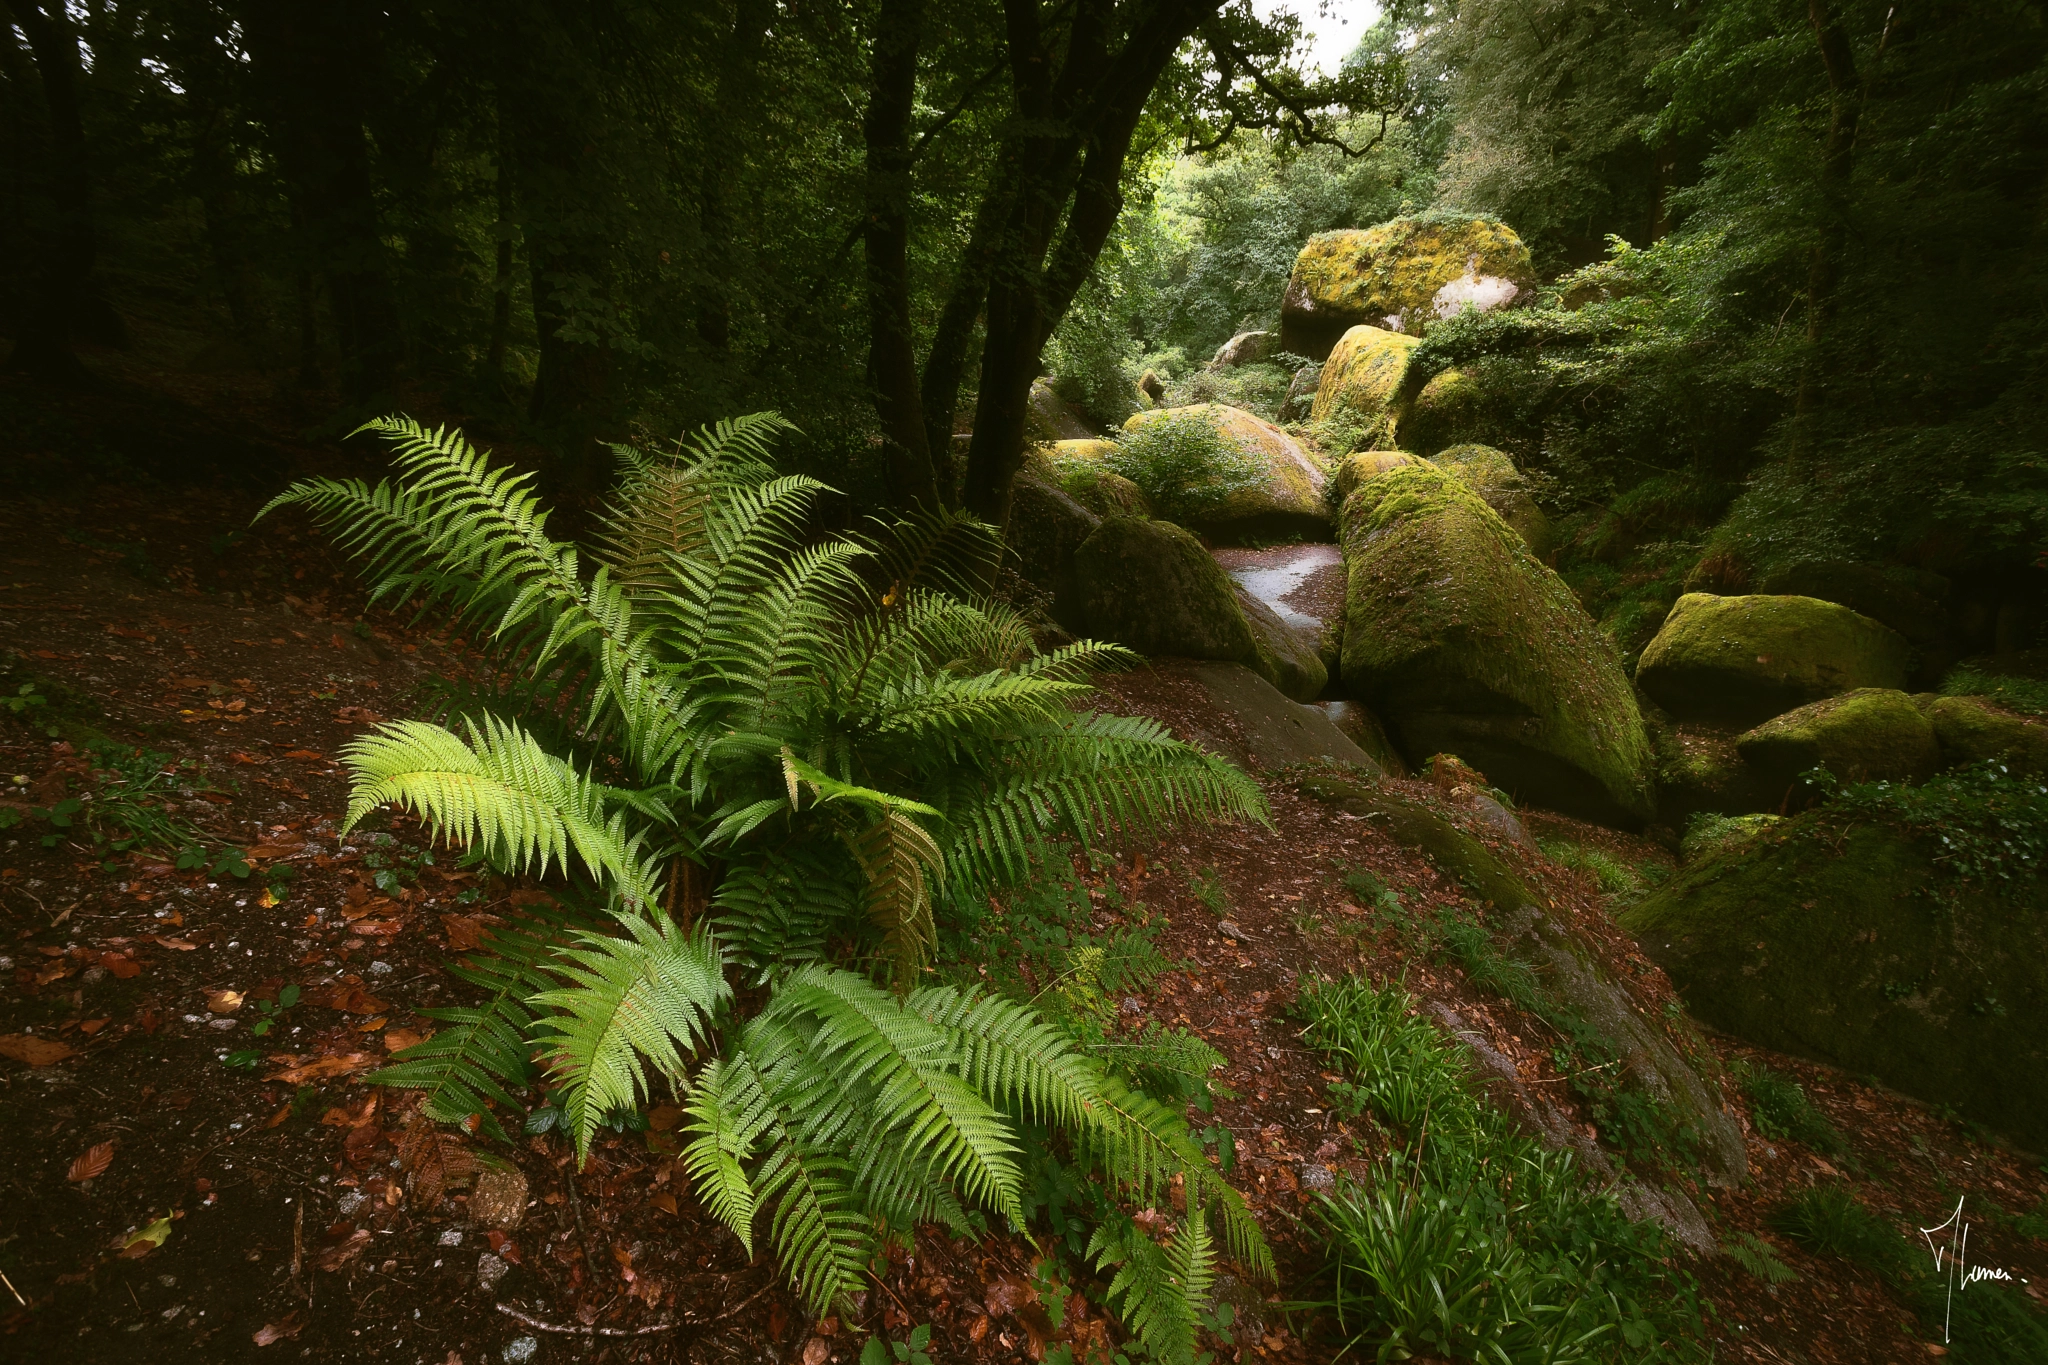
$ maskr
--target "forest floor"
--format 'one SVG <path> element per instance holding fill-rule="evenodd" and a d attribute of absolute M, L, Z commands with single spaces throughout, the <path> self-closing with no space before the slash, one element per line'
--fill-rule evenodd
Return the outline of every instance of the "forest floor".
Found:
<path fill-rule="evenodd" d="M 12 492 L 0 509 L 0 615 L 12 705 L 0 710 L 0 809 L 18 817 L 0 836 L 0 1347 L 12 1359 L 523 1361 L 852 1361 L 868 1328 L 931 1327 L 934 1360 L 1023 1361 L 1104 1338 L 1098 1286 L 1084 1282 L 1057 1304 L 1025 1238 L 958 1243 L 931 1231 L 877 1272 L 861 1325 L 810 1321 L 774 1276 L 697 1208 L 675 1158 L 674 1107 L 656 1107 L 647 1130 L 606 1136 L 580 1171 L 557 1136 L 427 1145 L 404 1094 L 361 1084 L 388 1054 L 436 1026 L 419 1011 L 467 998 L 449 966 L 491 925 L 546 896 L 543 888 L 459 873 L 408 821 L 382 818 L 343 840 L 346 783 L 334 757 L 353 734 L 416 707 L 422 687 L 467 665 L 463 639 L 369 610 L 347 563 L 298 518 L 250 519 L 292 476 L 367 470 L 367 455 L 299 435 L 307 418 L 264 390 L 131 368 L 99 395 L 54 398 L 0 377 L 0 457 Z M 1314 1320 L 1284 1312 L 1320 1265 L 1306 1217 L 1336 1170 L 1361 1169 L 1374 1139 L 1336 1120 L 1326 1071 L 1299 1042 L 1289 1003 L 1304 976 L 1360 971 L 1451 1007 L 1537 1085 L 1559 1080 L 1533 1023 L 1365 921 L 1341 875 L 1359 869 L 1444 904 L 1460 897 L 1424 858 L 1266 774 L 1275 827 L 1212 830 L 1079 869 L 1093 930 L 1144 924 L 1170 965 L 1118 1009 L 1192 1029 L 1229 1059 L 1213 1123 L 1230 1127 L 1240 1159 L 1234 1175 L 1275 1244 L 1279 1283 L 1231 1288 L 1240 1319 L 1225 1359 L 1326 1360 Z M 1724 1256 L 1689 1260 L 1716 1360 L 1854 1363 L 1940 1357 L 1940 1342 L 1875 1277 L 1776 1237 L 1766 1220 L 1791 1194 L 1845 1172 L 1903 1228 L 1942 1224 L 1963 1201 L 1973 1263 L 2048 1285 L 2048 1246 L 2011 1226 L 2048 1196 L 2044 1171 L 1911 1101 L 1824 1068 L 1711 1039 L 1722 1060 L 1758 1059 L 1798 1080 L 1850 1145 L 1834 1157 L 1750 1134 L 1750 1178 L 1738 1188 L 1690 1190 L 1722 1239 L 1761 1236 L 1799 1278 L 1771 1288 Z M 206 853 L 186 868 L 164 847 L 114 848 L 123 830 L 87 801 L 60 826 L 34 813 L 118 791 L 104 775 L 125 762 L 128 782 L 156 782 Z M 1671 989 L 1608 925 L 1609 904 L 1588 874 L 1525 858 L 1523 868 L 1601 937 L 1646 1001 Z M 1211 734 L 1228 727 L 1170 667 L 1111 679 L 1109 704 Z M 1598 847 L 1639 866 L 1668 858 L 1653 846 L 1559 818 L 1531 815 L 1536 834 Z M 476 1150 L 499 1158 L 454 1194 Z"/>

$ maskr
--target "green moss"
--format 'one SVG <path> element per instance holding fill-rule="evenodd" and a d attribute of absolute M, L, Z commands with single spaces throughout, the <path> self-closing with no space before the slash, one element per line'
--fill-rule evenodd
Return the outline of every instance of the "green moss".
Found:
<path fill-rule="evenodd" d="M 1364 481 L 1395 467 L 1416 462 L 1415 456 L 1399 451 L 1373 450 L 1354 452 L 1341 458 L 1330 483 L 1338 506 Z"/>
<path fill-rule="evenodd" d="M 1532 556 L 1521 538 L 1478 496 L 1432 464 L 1397 466 L 1360 485 L 1344 505 L 1341 524 L 1348 579 L 1342 677 L 1387 720 L 1410 757 L 1440 751 L 1457 752 L 1521 799 L 1616 823 L 1640 826 L 1651 815 L 1651 751 L 1640 712 L 1614 651 L 1557 575 Z"/>
<path fill-rule="evenodd" d="M 1549 518 L 1536 503 L 1528 480 L 1505 452 L 1482 444 L 1459 444 L 1441 450 L 1430 459 L 1472 489 L 1520 535 L 1533 554 L 1542 557 L 1550 546 Z"/>
<path fill-rule="evenodd" d="M 1889 689 L 1861 688 L 1805 705 L 1765 722 L 1737 738 L 1736 748 L 1763 782 L 1781 788 L 1809 769 L 1825 767 L 1841 781 L 1924 780 L 1943 765 L 1933 726 L 1907 693 Z"/>
<path fill-rule="evenodd" d="M 1326 535 L 1331 522 L 1323 497 L 1326 479 L 1322 468 L 1285 432 L 1251 413 L 1221 403 L 1141 411 L 1128 420 L 1122 448 L 1108 457 L 1108 464 L 1144 488 L 1162 512 L 1218 540 L 1241 543 L 1289 537 Z M 1222 440 L 1245 458 L 1242 476 L 1234 475 L 1215 497 L 1189 502 L 1179 508 L 1148 482 L 1145 471 L 1152 466 L 1144 449 L 1149 434 L 1194 421 L 1208 424 Z"/>
<path fill-rule="evenodd" d="M 1767 813 L 1752 813 L 1732 816 L 1713 812 L 1701 812 L 1690 820 L 1681 844 L 1681 858 L 1689 863 L 1736 846 L 1776 826 L 1783 817 Z"/>
<path fill-rule="evenodd" d="M 1840 605 L 1798 596 L 1722 596 L 1691 592 L 1680 598 L 1638 662 L 1636 679 L 1647 695 L 1681 718 L 1714 718 L 1752 725 L 1803 704 L 1859 687 L 1902 688 L 1907 676 L 1908 646 L 1897 633 Z"/>
<path fill-rule="evenodd" d="M 2048 715 L 2048 682 L 2037 678 L 2007 675 L 1966 664 L 1953 669 L 1943 681 L 1941 690 L 1945 695 L 1984 697 L 2011 711 L 2037 716 Z"/>
<path fill-rule="evenodd" d="M 1495 220 L 1457 215 L 1427 215 L 1397 218 L 1370 228 L 1317 233 L 1301 248 L 1282 300 L 1281 349 L 1320 359 L 1349 325 L 1382 325 L 1389 316 L 1404 317 L 1410 330 L 1419 332 L 1433 317 L 1432 302 L 1442 286 L 1467 274 L 1475 262 L 1480 273 L 1505 277 L 1523 286 L 1534 281 L 1529 251 L 1512 229 Z"/>
<path fill-rule="evenodd" d="M 1333 418 L 1340 409 L 1356 414 L 1387 438 L 1390 445 L 1397 420 L 1389 408 L 1400 392 L 1410 354 L 1420 343 L 1420 339 L 1362 324 L 1346 331 L 1323 365 L 1311 414 L 1311 423 L 1323 423 Z"/>
<path fill-rule="evenodd" d="M 1087 632 L 1146 654 L 1235 662 L 1248 666 L 1295 700 L 1309 700 L 1321 691 L 1328 677 L 1310 642 L 1297 641 L 1276 617 L 1254 620 L 1237 586 L 1192 533 L 1170 523 L 1122 514 L 1109 516 L 1073 553 L 1078 613 Z"/>
<path fill-rule="evenodd" d="M 1760 1045 L 1867 1074 L 1926 1101 L 1944 1103 L 2038 1151 L 2048 1139 L 2048 881 L 2039 874 L 2048 842 L 2048 790 L 1984 769 L 1936 778 L 1920 789 L 1874 783 L 1697 862 L 1622 916 L 1622 923 L 1670 973 L 1699 1018 Z"/>
<path fill-rule="evenodd" d="M 1943 758 L 1948 764 L 1962 764 L 2001 759 L 2021 771 L 2048 774 L 2048 719 L 2011 713 L 1982 697 L 1963 695 L 1916 697 L 1931 724 Z"/>
<path fill-rule="evenodd" d="M 1432 377 L 1399 413 L 1397 424 L 1397 444 L 1418 454 L 1431 455 L 1447 447 L 1480 441 L 1490 436 L 1485 418 L 1485 396 L 1479 384 L 1463 370 L 1454 367 Z"/>

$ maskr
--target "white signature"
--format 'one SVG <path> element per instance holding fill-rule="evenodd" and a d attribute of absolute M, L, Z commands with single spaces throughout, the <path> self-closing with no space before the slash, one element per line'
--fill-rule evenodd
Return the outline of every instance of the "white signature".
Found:
<path fill-rule="evenodd" d="M 1934 1257 L 1935 1272 L 1944 1276 L 1947 1288 L 1944 1321 L 1944 1343 L 1949 1345 L 1949 1319 L 1955 1293 L 1980 1281 L 2010 1281 L 2013 1277 L 2002 1268 L 1968 1265 L 1967 1260 L 1967 1245 L 1970 1225 L 1961 1219 L 1965 1196 L 1959 1198 L 1956 1208 L 1949 1219 L 1933 1227 L 1919 1229 Z M 1947 1233 L 1945 1244 L 1937 1243 L 1936 1235 Z"/>

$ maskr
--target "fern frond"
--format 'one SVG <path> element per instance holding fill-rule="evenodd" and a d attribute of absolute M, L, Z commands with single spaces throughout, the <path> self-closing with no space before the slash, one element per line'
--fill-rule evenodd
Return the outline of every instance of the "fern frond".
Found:
<path fill-rule="evenodd" d="M 548 967 L 578 922 L 573 915 L 558 908 L 529 907 L 485 932 L 476 951 L 449 969 L 451 975 L 485 992 L 480 1004 L 425 1009 L 421 1013 L 445 1025 L 427 1040 L 393 1054 L 392 1064 L 369 1075 L 367 1083 L 428 1091 L 421 1109 L 432 1119 L 450 1123 L 478 1114 L 485 1132 L 502 1140 L 507 1136 L 492 1108 L 494 1104 L 516 1111 L 523 1106 L 509 1089 L 526 1087 L 536 1074 L 528 1031 L 535 1017 L 527 1000 L 554 984 Z"/>
<path fill-rule="evenodd" d="M 637 1106 L 648 1089 L 644 1060 L 673 1081 L 685 1076 L 682 1051 L 695 1051 L 708 1029 L 710 1020 L 732 996 L 722 976 L 722 959 L 714 940 L 705 931 L 688 932 L 671 922 L 628 913 L 617 917 L 627 934 L 623 937 L 580 932 L 582 947 L 561 952 L 554 969 L 571 984 L 534 995 L 533 1005 L 556 1012 L 541 1019 L 536 1029 L 550 1049 L 549 1074 L 565 1091 L 563 1106 L 582 1158 L 606 1114 Z"/>
<path fill-rule="evenodd" d="M 482 725 L 470 724 L 468 741 L 439 726 L 419 721 L 389 722 L 349 743 L 341 755 L 353 778 L 344 830 L 380 805 L 393 804 L 416 811 L 445 839 L 458 845 L 479 847 L 498 867 L 545 872 L 555 863 L 567 865 L 573 852 L 593 875 L 614 885 L 627 901 L 645 903 L 653 894 L 657 869 L 640 851 L 641 839 L 627 831 L 622 813 L 606 811 L 610 789 L 576 772 L 570 764 L 549 754 L 519 728 L 486 716 Z"/>
<path fill-rule="evenodd" d="M 1215 1253 L 1203 1213 L 1191 1198 L 1187 1215 L 1180 1223 L 1171 1242 L 1162 1248 L 1132 1220 L 1119 1214 L 1099 1224 L 1085 1252 L 1102 1272 L 1116 1267 L 1107 1294 L 1124 1323 L 1138 1336 L 1154 1359 L 1179 1365 L 1193 1365 L 1200 1319 L 1214 1285 Z"/>
<path fill-rule="evenodd" d="M 775 1114 L 752 1066 L 743 1058 L 711 1060 L 698 1074 L 688 1090 L 683 1107 L 689 1119 L 686 1131 L 692 1134 L 681 1155 L 699 1198 L 741 1241 L 750 1259 L 753 1254 L 753 1227 L 761 1201 L 745 1169 L 764 1134 L 770 1130 Z"/>
<path fill-rule="evenodd" d="M 937 844 L 923 827 L 901 811 L 885 809 L 874 823 L 846 840 L 865 876 L 864 901 L 868 917 L 883 934 L 883 950 L 894 965 L 899 990 L 908 990 L 938 947 L 929 881 L 944 877 L 944 858 Z"/>

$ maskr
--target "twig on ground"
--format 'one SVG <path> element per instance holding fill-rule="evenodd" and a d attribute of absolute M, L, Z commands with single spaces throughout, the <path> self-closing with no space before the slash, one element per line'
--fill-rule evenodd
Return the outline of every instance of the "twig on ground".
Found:
<path fill-rule="evenodd" d="M 21 1295 L 4 1273 L 0 1271 L 0 1283 L 4 1283 L 9 1292 L 16 1298 L 18 1303 L 24 1308 L 28 1307 L 27 1301 Z"/>
<path fill-rule="evenodd" d="M 532 1316 L 505 1303 L 497 1303 L 497 1310 L 536 1330 L 560 1335 L 582 1335 L 595 1337 L 626 1338 L 653 1335 L 674 1329 L 685 1324 L 674 1321 L 659 1323 L 636 1329 L 554 1324 Z"/>

